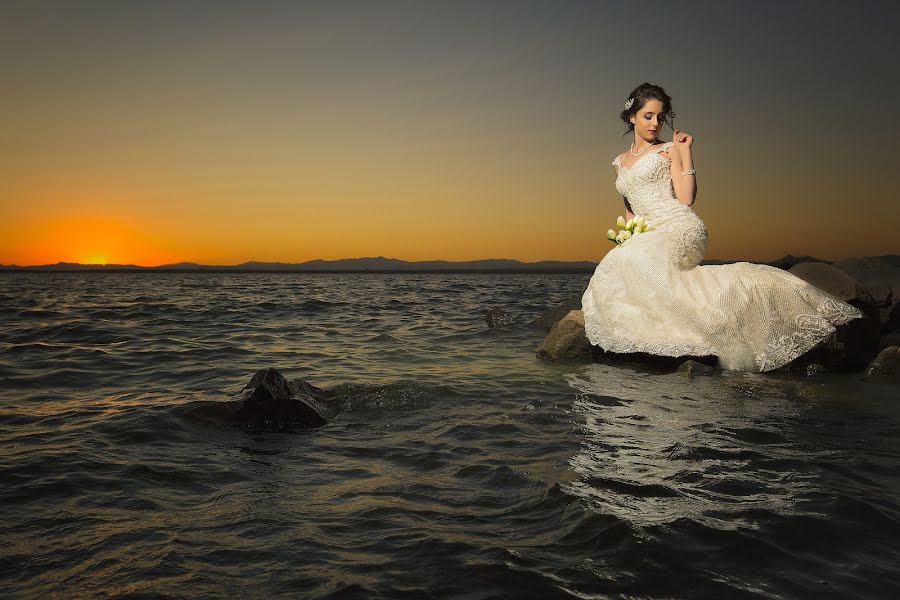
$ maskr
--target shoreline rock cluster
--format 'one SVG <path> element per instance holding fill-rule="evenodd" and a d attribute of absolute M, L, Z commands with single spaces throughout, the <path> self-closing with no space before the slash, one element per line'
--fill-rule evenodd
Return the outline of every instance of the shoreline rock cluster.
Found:
<path fill-rule="evenodd" d="M 837 327 L 836 331 L 807 352 L 772 372 L 804 372 L 809 375 L 825 372 L 858 372 L 870 377 L 881 376 L 894 380 L 900 377 L 900 262 L 900 256 L 854 258 L 832 263 L 813 260 L 791 264 L 787 271 L 861 310 L 865 316 Z M 581 310 L 581 293 L 534 320 L 534 325 L 549 332 L 535 351 L 538 357 L 555 362 L 636 362 L 649 366 L 667 369 L 675 368 L 689 375 L 714 371 L 717 363 L 717 357 L 667 357 L 641 353 L 623 354 L 611 353 L 590 344 L 584 333 L 584 317 Z M 495 308 L 493 320 L 500 321 Z"/>

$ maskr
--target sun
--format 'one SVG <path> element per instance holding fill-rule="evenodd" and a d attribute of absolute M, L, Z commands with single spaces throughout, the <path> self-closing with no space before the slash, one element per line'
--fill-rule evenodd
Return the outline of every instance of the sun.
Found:
<path fill-rule="evenodd" d="M 79 262 L 82 264 L 105 265 L 107 264 L 107 257 L 98 255 L 94 255 Z"/>

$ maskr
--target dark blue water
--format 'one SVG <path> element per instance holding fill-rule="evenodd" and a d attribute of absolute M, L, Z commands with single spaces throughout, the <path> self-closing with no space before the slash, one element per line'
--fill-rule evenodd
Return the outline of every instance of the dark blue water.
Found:
<path fill-rule="evenodd" d="M 635 365 L 549 364 L 534 355 L 545 334 L 531 320 L 583 290 L 590 275 L 18 273 L 0 275 L 0 597 L 255 598 L 893 598 L 900 588 L 900 409 L 895 388 L 850 374 L 819 375 L 720 373 L 692 379 Z M 255 434 L 223 424 L 216 409 L 266 366 L 339 392 L 346 406 L 334 421 L 318 430 Z M 480 311 L 498 305 L 518 319 L 509 327 L 488 329 Z"/>

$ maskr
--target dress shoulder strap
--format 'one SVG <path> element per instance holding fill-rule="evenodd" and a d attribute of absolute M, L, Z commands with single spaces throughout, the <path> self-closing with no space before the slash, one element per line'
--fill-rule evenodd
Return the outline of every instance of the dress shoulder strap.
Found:
<path fill-rule="evenodd" d="M 614 166 L 621 166 L 619 159 L 619 155 L 617 155 L 614 159 L 611 164 Z"/>
<path fill-rule="evenodd" d="M 654 150 L 654 152 L 660 152 L 666 150 L 672 146 L 673 142 L 671 140 L 670 142 L 666 142 L 659 148 Z"/>

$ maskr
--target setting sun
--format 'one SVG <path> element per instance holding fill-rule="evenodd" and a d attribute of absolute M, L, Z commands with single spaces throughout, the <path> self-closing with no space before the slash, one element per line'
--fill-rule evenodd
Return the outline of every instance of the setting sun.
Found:
<path fill-rule="evenodd" d="M 24 217 L 0 225 L 0 234 L 15 248 L 7 260 L 20 264 L 52 264 L 58 262 L 71 262 L 96 265 L 113 264 L 136 264 L 146 266 L 162 264 L 179 260 L 167 243 L 154 233 L 154 224 L 136 225 L 137 219 L 96 215 L 68 215 L 64 214 L 40 219 Z M 91 208 L 85 205 L 82 210 Z"/>

